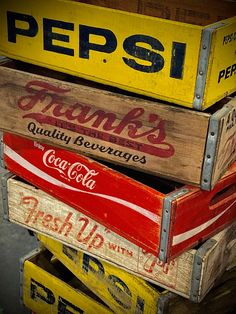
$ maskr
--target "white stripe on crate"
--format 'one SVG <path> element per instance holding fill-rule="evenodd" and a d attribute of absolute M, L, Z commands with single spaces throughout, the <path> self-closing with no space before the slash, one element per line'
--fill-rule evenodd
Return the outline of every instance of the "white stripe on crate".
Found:
<path fill-rule="evenodd" d="M 204 223 L 197 227 L 188 231 L 173 237 L 172 245 L 174 246 L 189 239 L 194 236 L 201 232 L 207 228 L 220 218 L 223 214 L 231 208 L 236 202 L 236 199 L 234 202 L 227 207 L 224 211 L 213 218 Z"/>
<path fill-rule="evenodd" d="M 160 224 L 161 219 L 158 215 L 154 214 L 148 210 L 137 205 L 122 199 L 112 196 L 104 194 L 90 192 L 78 189 L 64 183 L 52 177 L 33 165 L 5 144 L 4 147 L 4 154 L 24 168 L 40 178 L 54 185 L 65 188 L 66 189 L 71 190 L 82 193 L 89 194 L 102 198 L 109 200 L 127 207 L 144 216 L 149 219 L 158 224 Z"/>

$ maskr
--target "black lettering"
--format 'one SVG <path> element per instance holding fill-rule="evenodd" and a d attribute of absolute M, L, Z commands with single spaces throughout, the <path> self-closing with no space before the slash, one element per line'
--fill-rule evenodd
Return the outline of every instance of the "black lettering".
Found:
<path fill-rule="evenodd" d="M 91 148 L 91 143 L 87 141 L 88 142 L 84 142 L 84 147 L 87 148 Z"/>
<path fill-rule="evenodd" d="M 107 150 L 108 149 L 104 146 L 100 146 L 99 149 L 100 152 L 105 153 Z"/>
<path fill-rule="evenodd" d="M 85 312 L 82 309 L 76 306 L 65 299 L 59 296 L 58 303 L 58 314 L 75 314 L 75 312 L 78 313 L 82 314 Z M 72 310 L 71 312 L 68 308 L 69 306 Z"/>
<path fill-rule="evenodd" d="M 116 150 L 114 152 L 114 156 L 118 157 L 122 157 L 123 155 L 122 151 Z"/>
<path fill-rule="evenodd" d="M 231 66 L 230 66 L 226 68 L 225 79 L 229 78 L 230 76 L 230 72 Z"/>
<path fill-rule="evenodd" d="M 127 162 L 132 158 L 133 161 L 136 162 L 140 162 L 141 164 L 145 164 L 146 162 L 146 157 L 144 156 L 140 157 L 136 155 L 128 154 L 130 153 L 125 153 L 119 150 L 114 150 L 112 147 L 108 147 L 102 146 L 98 144 L 93 143 L 84 140 L 84 137 L 80 136 L 79 136 L 74 140 L 74 144 L 79 146 L 83 146 L 88 149 L 94 150 L 98 150 L 102 153 L 107 153 L 105 154 L 113 155 L 117 157 L 125 159 L 126 163 Z M 109 139 L 111 140 L 111 136 Z M 139 144 L 137 143 L 136 143 L 137 145 Z"/>
<path fill-rule="evenodd" d="M 55 298 L 53 292 L 40 283 L 35 280 L 31 278 L 30 293 L 31 298 L 35 300 L 39 299 L 43 301 L 48 304 L 54 304 L 55 302 Z"/>
<path fill-rule="evenodd" d="M 218 84 L 224 76 L 225 74 L 225 70 L 221 70 L 219 73 L 218 80 Z"/>
<path fill-rule="evenodd" d="M 36 135 L 36 128 L 37 128 L 35 123 L 33 122 L 31 122 L 29 123 L 27 128 L 29 132 L 30 132 L 34 135 Z"/>
<path fill-rule="evenodd" d="M 67 55 L 74 56 L 74 51 L 73 49 L 56 45 L 53 44 L 53 40 L 56 40 L 69 43 L 69 36 L 67 35 L 56 33 L 52 31 L 53 27 L 74 31 L 74 25 L 73 23 L 65 22 L 59 20 L 55 20 L 44 18 L 43 19 L 43 32 L 44 48 L 45 50 Z"/>
<path fill-rule="evenodd" d="M 77 254 L 77 250 L 76 250 L 73 248 L 71 248 L 63 244 L 62 248 L 62 252 L 71 260 L 74 262 L 76 261 Z"/>
<path fill-rule="evenodd" d="M 110 53 L 114 52 L 117 46 L 117 40 L 113 32 L 108 29 L 99 28 L 83 25 L 79 25 L 79 56 L 80 58 L 89 59 L 89 51 L 92 50 L 106 53 Z M 90 42 L 89 38 L 90 34 L 104 37 L 106 41 L 104 45 L 93 43 Z"/>
<path fill-rule="evenodd" d="M 146 164 L 146 157 L 144 156 L 138 161 L 142 164 Z"/>
<path fill-rule="evenodd" d="M 75 144 L 79 146 L 83 145 L 84 139 L 82 136 L 79 136 L 75 139 L 74 144 Z"/>
<path fill-rule="evenodd" d="M 136 309 L 135 313 L 143 313 L 144 311 L 145 300 L 138 296 L 137 298 Z"/>
<path fill-rule="evenodd" d="M 236 63 L 232 65 L 231 70 L 230 76 L 231 76 L 236 73 Z"/>
<path fill-rule="evenodd" d="M 30 37 L 35 37 L 38 32 L 38 25 L 36 20 L 30 15 L 12 12 L 11 11 L 7 11 L 7 17 L 8 37 L 8 41 L 11 42 L 16 43 L 16 36 L 19 35 Z M 28 25 L 28 29 L 24 29 L 16 27 L 16 20 L 26 22 Z"/>
<path fill-rule="evenodd" d="M 126 162 L 128 162 L 132 156 L 130 153 L 124 153 L 123 158 L 124 158 Z"/>
<path fill-rule="evenodd" d="M 160 41 L 150 36 L 144 35 L 133 35 L 125 39 L 123 46 L 124 50 L 130 55 L 139 59 L 151 62 L 149 66 L 137 63 L 134 59 L 129 59 L 123 56 L 123 61 L 130 67 L 134 69 L 142 72 L 153 73 L 160 71 L 164 66 L 164 59 L 161 55 L 154 52 L 149 49 L 144 48 L 136 45 L 138 43 L 145 43 L 150 45 L 152 49 L 158 50 L 160 51 L 164 51 L 164 48 Z"/>
<path fill-rule="evenodd" d="M 110 154 L 114 154 L 114 149 L 110 147 L 107 148 L 107 153 Z"/>
<path fill-rule="evenodd" d="M 128 287 L 121 279 L 114 275 L 110 275 L 109 274 L 108 279 L 110 282 L 111 286 L 115 286 L 115 290 L 110 288 L 108 288 L 108 290 L 111 295 L 116 302 L 124 308 L 126 309 L 130 309 L 132 304 L 132 296 L 131 292 Z M 127 302 L 125 303 L 120 300 L 127 300 Z M 123 295 L 123 297 L 120 297 L 119 299 L 118 295 Z"/>
<path fill-rule="evenodd" d="M 170 77 L 178 79 L 182 79 L 183 77 L 184 62 L 185 58 L 186 48 L 186 44 L 184 43 L 177 42 L 173 42 L 172 47 L 171 70 L 170 68 Z"/>
<path fill-rule="evenodd" d="M 98 273 L 100 275 L 104 275 L 105 271 L 104 272 L 104 268 L 101 262 L 95 258 L 84 253 L 83 256 L 83 265 L 82 267 L 84 271 L 88 273 L 88 271 L 90 271 L 94 273 Z M 94 266 L 93 268 L 91 265 L 92 262 L 95 267 L 96 265 L 97 271 Z"/>

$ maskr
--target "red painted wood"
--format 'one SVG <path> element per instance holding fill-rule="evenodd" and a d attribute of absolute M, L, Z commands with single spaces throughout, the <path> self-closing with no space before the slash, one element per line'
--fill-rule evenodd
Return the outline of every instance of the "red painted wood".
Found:
<path fill-rule="evenodd" d="M 163 180 L 149 176 L 151 185 L 155 180 L 155 189 L 133 179 L 88 158 L 59 148 L 53 147 L 10 134 L 4 134 L 4 158 L 7 168 L 12 172 L 76 209 L 82 212 L 113 231 L 139 246 L 148 252 L 158 256 L 160 248 L 160 237 L 163 207 L 163 200 L 172 193 L 159 192 L 158 187 Z M 168 245 L 166 253 L 168 259 L 175 257 L 204 239 L 206 239 L 221 230 L 236 218 L 236 161 L 224 177 L 218 183 L 213 190 L 208 192 L 192 186 L 183 186 L 176 189 L 173 181 L 173 191 L 177 192 L 183 188 L 188 189 L 188 193 L 173 201 L 171 206 L 171 221 L 170 228 L 167 232 Z M 145 175 L 140 172 L 140 179 Z"/>
<path fill-rule="evenodd" d="M 200 242 L 201 242 L 221 230 L 233 221 L 236 220 L 236 161 L 228 171 L 226 175 L 220 180 L 212 191 L 204 191 L 200 189 L 196 189 L 186 198 L 179 199 L 176 203 L 177 209 L 175 213 L 175 223 L 173 224 L 172 233 L 173 237 L 170 242 L 170 250 L 169 254 L 173 257 L 186 250 L 186 245 L 192 247 Z"/>
<path fill-rule="evenodd" d="M 127 238 L 131 238 L 133 242 L 146 249 L 151 250 L 157 254 L 158 246 L 159 241 L 163 194 L 128 177 L 88 158 L 62 149 L 41 144 L 35 142 L 15 135 L 5 134 L 4 136 L 5 150 L 5 164 L 10 171 L 78 210 L 89 216 L 100 223 L 115 231 L 119 234 Z"/>

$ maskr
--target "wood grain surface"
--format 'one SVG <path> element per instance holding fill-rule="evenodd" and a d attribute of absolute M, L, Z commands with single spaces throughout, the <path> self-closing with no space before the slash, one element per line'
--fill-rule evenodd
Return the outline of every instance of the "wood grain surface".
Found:
<path fill-rule="evenodd" d="M 144 279 L 183 296 L 189 299 L 191 295 L 194 258 L 197 254 L 202 254 L 202 272 L 200 276 L 201 283 L 199 291 L 197 293 L 200 300 L 203 297 L 205 292 L 209 290 L 217 277 L 221 275 L 235 254 L 236 247 L 235 238 L 235 225 L 232 225 L 215 236 L 198 249 L 193 249 L 184 253 L 178 258 L 167 264 L 161 263 L 158 258 L 140 248 L 77 211 L 48 195 L 40 190 L 29 185 L 14 179 L 8 180 L 9 192 L 9 217 L 10 221 L 21 225 L 26 228 L 50 237 L 48 240 L 44 239 L 45 246 L 50 245 L 51 238 L 61 242 L 75 249 L 83 251 L 90 255 L 100 258 Z M 214 271 L 211 267 L 218 265 Z M 230 253 L 224 254 L 225 250 Z"/>

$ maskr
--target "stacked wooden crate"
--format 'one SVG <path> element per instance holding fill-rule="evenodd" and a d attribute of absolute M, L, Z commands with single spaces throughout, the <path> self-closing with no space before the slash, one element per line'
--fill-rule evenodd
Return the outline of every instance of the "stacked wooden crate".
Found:
<path fill-rule="evenodd" d="M 0 89 L 1 103 L 0 127 L 3 132 L 2 163 L 8 170 L 1 176 L 5 213 L 9 220 L 36 232 L 43 247 L 22 260 L 23 302 L 36 313 L 66 313 L 71 312 L 104 313 L 113 311 L 117 313 L 139 313 L 174 312 L 173 303 L 177 313 L 201 311 L 201 306 L 191 302 L 200 302 L 226 270 L 231 266 L 231 279 L 235 278 L 234 260 L 236 249 L 235 243 L 236 197 L 236 100 L 233 95 L 236 89 L 235 41 L 235 2 L 210 1 L 206 7 L 203 2 L 193 1 L 186 7 L 185 3 L 154 1 L 83 1 L 42 0 L 37 3 L 19 2 L 13 0 L 0 3 L 0 52 L 10 58 L 2 61 L 0 68 Z M 191 300 L 187 302 L 167 290 Z"/>

